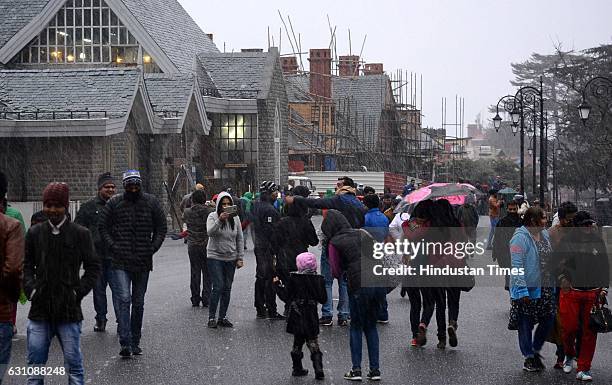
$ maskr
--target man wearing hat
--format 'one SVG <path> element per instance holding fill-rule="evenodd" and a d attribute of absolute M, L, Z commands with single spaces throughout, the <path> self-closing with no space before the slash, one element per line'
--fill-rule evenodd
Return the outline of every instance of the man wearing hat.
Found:
<path fill-rule="evenodd" d="M 148 283 L 149 273 L 152 269 L 152 255 L 159 250 L 164 240 L 167 230 L 166 216 L 156 196 L 142 192 L 142 180 L 138 170 L 128 170 L 123 175 L 123 185 L 125 192 L 114 196 L 106 203 L 98 224 L 98 231 L 110 253 L 111 259 L 109 282 L 117 312 L 119 340 L 121 346 L 120 357 L 143 354 L 140 344 L 144 305 L 144 299 Z"/>
<path fill-rule="evenodd" d="M 110 271 L 110 254 L 98 231 L 98 221 L 101 213 L 108 200 L 115 194 L 116 186 L 113 178 L 110 172 L 105 172 L 98 177 L 97 186 L 98 192 L 96 196 L 85 203 L 80 207 L 74 222 L 90 229 L 96 252 L 102 263 L 102 271 L 96 284 L 93 289 L 93 297 L 94 307 L 96 314 L 96 323 L 94 327 L 94 331 L 99 332 L 104 332 L 106 327 L 107 302 L 106 289 L 108 284 Z M 118 310 L 115 307 L 115 315 Z"/>
<path fill-rule="evenodd" d="M 28 383 L 42 383 L 51 342 L 54 336 L 58 338 L 63 352 L 65 365 L 71 384 L 84 384 L 84 374 L 83 361 L 80 345 L 81 325 L 83 318 L 81 307 L 81 301 L 95 285 L 100 271 L 100 264 L 94 248 L 90 232 L 85 228 L 68 220 L 66 215 L 69 205 L 69 189 L 67 184 L 55 182 L 49 184 L 43 191 L 43 211 L 49 220 L 30 228 L 26 236 L 24 271 L 24 291 L 31 303 L 28 319 L 27 334 L 27 366 L 40 367 L 39 375 L 31 376 Z M 80 277 L 81 266 L 85 273 Z"/>
<path fill-rule="evenodd" d="M 10 360 L 10 354 L 14 329 L 13 315 L 16 308 L 21 286 L 21 279 L 23 266 L 24 248 L 24 235 L 20 224 L 17 220 L 5 215 L 7 186 L 7 180 L 4 174 L 0 171 L 0 384 L 6 368 Z"/>

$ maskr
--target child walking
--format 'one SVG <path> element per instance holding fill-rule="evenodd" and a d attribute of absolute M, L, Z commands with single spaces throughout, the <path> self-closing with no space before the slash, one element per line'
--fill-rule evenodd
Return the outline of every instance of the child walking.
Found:
<path fill-rule="evenodd" d="M 324 378 L 322 355 L 318 342 L 319 326 L 317 305 L 326 303 L 327 295 L 323 276 L 317 273 L 317 260 L 314 254 L 306 252 L 296 256 L 297 272 L 291 272 L 287 282 L 282 282 L 277 276 L 273 279 L 278 295 L 289 307 L 286 332 L 295 335 L 291 355 L 293 365 L 292 376 L 304 376 L 308 374 L 308 370 L 304 369 L 302 365 L 303 352 L 302 348 L 305 342 L 310 352 L 316 379 L 320 380 Z"/>

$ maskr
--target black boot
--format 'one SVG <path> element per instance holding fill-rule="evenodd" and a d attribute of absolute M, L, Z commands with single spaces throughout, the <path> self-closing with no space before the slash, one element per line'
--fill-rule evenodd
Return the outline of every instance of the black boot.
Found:
<path fill-rule="evenodd" d="M 323 365 L 322 360 L 322 352 L 319 351 L 311 354 L 311 359 L 313 363 L 313 367 L 315 372 L 315 377 L 318 381 L 324 379 Z"/>
<path fill-rule="evenodd" d="M 94 327 L 94 331 L 97 332 L 104 332 L 105 330 L 107 321 L 105 320 L 96 320 L 96 324 Z"/>
<path fill-rule="evenodd" d="M 305 376 L 308 374 L 308 370 L 304 369 L 302 365 L 303 352 L 296 352 L 292 351 L 291 356 L 293 364 L 292 376 Z"/>

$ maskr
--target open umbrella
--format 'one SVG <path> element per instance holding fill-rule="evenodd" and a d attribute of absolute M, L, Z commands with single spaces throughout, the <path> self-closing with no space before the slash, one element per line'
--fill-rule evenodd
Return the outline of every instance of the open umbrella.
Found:
<path fill-rule="evenodd" d="M 453 205 L 461 205 L 465 203 L 467 197 L 473 196 L 476 192 L 476 188 L 470 184 L 464 183 L 435 183 L 421 188 L 407 195 L 404 199 L 404 201 L 411 205 L 427 199 L 446 199 Z"/>

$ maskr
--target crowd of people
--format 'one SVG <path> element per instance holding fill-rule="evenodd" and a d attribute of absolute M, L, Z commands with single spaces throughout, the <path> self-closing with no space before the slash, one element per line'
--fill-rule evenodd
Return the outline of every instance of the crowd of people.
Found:
<path fill-rule="evenodd" d="M 275 182 L 263 181 L 256 195 L 249 192 L 238 198 L 230 188 L 208 198 L 205 187 L 199 183 L 182 201 L 180 207 L 186 230 L 174 239 L 186 239 L 190 268 L 190 300 L 193 307 L 208 307 L 208 328 L 232 328 L 230 303 L 235 270 L 243 267 L 247 236 L 250 232 L 255 253 L 254 314 L 256 319 L 286 320 L 286 331 L 295 337 L 290 352 L 293 377 L 309 374 L 302 364 L 304 343 L 308 348 L 316 379 L 324 379 L 323 354 L 317 337 L 322 326 L 333 326 L 332 287 L 337 282 L 339 297 L 336 315 L 337 326 L 349 327 L 350 369 L 344 375 L 345 380 L 381 380 L 380 350 L 377 325 L 389 322 L 387 296 L 399 283 L 401 296 L 410 300 L 409 322 L 412 335 L 410 346 L 418 348 L 426 345 L 431 321 L 435 314 L 437 348 L 457 347 L 461 296 L 476 285 L 472 276 L 432 277 L 413 275 L 393 284 L 371 285 L 366 276 L 376 262 L 372 256 L 375 243 L 428 241 L 454 245 L 450 252 L 421 252 L 400 262 L 415 268 L 421 266 L 464 268 L 470 258 L 455 257 L 457 244 L 477 240 L 478 214 L 474 199 L 453 207 L 447 199 L 424 200 L 412 205 L 407 212 L 393 212 L 399 200 L 388 192 L 380 195 L 370 186 L 357 186 L 350 177 L 339 177 L 336 190 L 314 200 L 306 187 L 298 186 L 281 194 Z M 154 254 L 159 250 L 167 234 L 166 215 L 157 198 L 142 191 L 142 178 L 137 170 L 127 170 L 122 177 L 123 193 L 118 193 L 114 177 L 109 172 L 99 175 L 96 196 L 81 206 L 73 221 L 69 217 L 69 185 L 53 181 L 42 191 L 43 210 L 33 216 L 30 230 L 8 213 L 6 177 L 0 173 L 0 235 L 2 278 L 0 289 L 0 366 L 9 362 L 18 298 L 31 301 L 27 329 L 27 365 L 44 368 L 52 338 L 59 338 L 71 384 L 83 384 L 84 373 L 80 339 L 83 316 L 80 301 L 93 289 L 96 333 L 107 331 L 107 287 L 110 286 L 119 339 L 119 356 L 142 355 L 141 338 L 145 297 Z M 558 208 L 558 220 L 548 231 L 545 211 L 529 205 L 520 195 L 505 203 L 493 191 L 488 200 L 491 229 L 486 243 L 499 267 L 522 269 L 526 274 L 506 276 L 505 288 L 509 291 L 509 329 L 518 331 L 519 349 L 524 358 L 523 370 L 531 372 L 545 369 L 540 349 L 547 340 L 558 345 L 556 367 L 570 374 L 577 362 L 577 380 L 592 380 L 591 367 L 597 335 L 589 326 L 590 309 L 605 302 L 609 283 L 609 265 L 605 245 L 590 214 L 567 201 Z M 367 341 L 368 371 L 362 372 L 362 338 Z M 320 209 L 324 217 L 318 234 L 310 217 Z M 321 244 L 320 263 L 308 249 Z M 413 179 L 403 190 L 404 196 L 418 188 Z M 43 372 L 30 376 L 30 384 L 42 383 Z M 281 312 L 277 307 L 277 298 L 285 305 Z"/>

